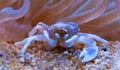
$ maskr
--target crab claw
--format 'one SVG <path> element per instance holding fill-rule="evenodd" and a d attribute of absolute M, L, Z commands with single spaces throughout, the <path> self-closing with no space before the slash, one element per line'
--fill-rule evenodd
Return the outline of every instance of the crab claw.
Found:
<path fill-rule="evenodd" d="M 97 56 L 98 52 L 98 47 L 96 46 L 94 47 L 89 47 L 84 49 L 81 53 L 79 57 L 82 58 L 80 57 L 84 57 L 82 60 L 82 62 L 87 62 L 92 60 Z"/>

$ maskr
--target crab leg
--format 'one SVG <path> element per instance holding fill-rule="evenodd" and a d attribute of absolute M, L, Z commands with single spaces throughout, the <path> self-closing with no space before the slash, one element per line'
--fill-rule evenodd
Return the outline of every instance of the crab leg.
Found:
<path fill-rule="evenodd" d="M 75 35 L 73 36 L 69 39 L 64 42 L 67 44 L 67 48 L 72 48 L 72 46 L 76 43 L 78 39 L 78 35 Z"/>
<path fill-rule="evenodd" d="M 22 49 L 21 54 L 22 57 L 20 59 L 21 62 L 24 62 L 24 54 L 26 50 L 30 45 L 33 41 L 45 41 L 46 39 L 44 35 L 36 35 L 31 37 L 30 37 L 22 41 L 18 42 L 19 43 L 24 43 L 25 41 L 25 44 Z"/>
<path fill-rule="evenodd" d="M 26 50 L 30 45 L 33 41 L 39 41 L 46 42 L 50 45 L 47 46 L 51 48 L 54 47 L 55 47 L 57 42 L 54 40 L 50 38 L 49 39 L 49 35 L 47 31 L 45 29 L 43 32 L 43 36 L 41 33 L 41 35 L 37 35 L 33 36 L 27 38 L 22 41 L 14 43 L 16 44 L 14 45 L 25 44 L 22 49 L 21 54 L 20 62 L 24 62 L 24 57 L 25 55 L 24 54 Z"/>
<path fill-rule="evenodd" d="M 33 40 L 34 41 L 45 41 L 45 37 L 42 35 L 34 35 L 36 36 L 29 37 L 28 41 L 26 43 L 22 49 L 22 53 L 25 53 L 26 49 L 29 47 Z"/>
<path fill-rule="evenodd" d="M 44 32 L 42 31 L 46 28 L 47 30 L 48 26 L 47 25 L 41 22 L 39 22 L 29 33 L 29 37 L 33 36 L 37 31 L 38 29 L 40 32 Z"/>
<path fill-rule="evenodd" d="M 17 46 L 17 47 L 25 44 L 29 39 L 30 38 L 27 38 L 23 40 L 18 42 L 15 42 L 15 46 Z"/>
<path fill-rule="evenodd" d="M 48 42 L 50 47 L 55 47 L 57 43 L 57 41 L 53 39 L 50 38 L 48 33 L 45 29 L 43 32 L 43 33 L 46 38 Z"/>

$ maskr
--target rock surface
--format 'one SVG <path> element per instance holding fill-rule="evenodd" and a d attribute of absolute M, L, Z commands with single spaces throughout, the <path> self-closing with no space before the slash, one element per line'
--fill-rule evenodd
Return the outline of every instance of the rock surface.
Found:
<path fill-rule="evenodd" d="M 81 60 L 83 59 L 79 58 L 79 55 L 81 51 L 81 49 L 77 47 L 78 48 L 67 49 L 69 50 L 64 50 L 63 48 L 59 48 L 52 51 L 43 51 L 39 48 L 35 47 L 29 48 L 26 53 L 26 59 L 24 63 L 19 62 L 19 58 L 20 58 L 19 54 L 21 50 L 21 47 L 15 47 L 12 42 L 1 42 L 0 45 L 0 70 L 120 70 L 120 42 L 118 41 L 111 41 L 109 46 L 104 45 L 100 44 L 98 44 L 99 46 L 99 53 L 97 57 L 92 61 L 86 63 L 82 63 Z M 82 47 L 82 45 L 79 46 Z"/>

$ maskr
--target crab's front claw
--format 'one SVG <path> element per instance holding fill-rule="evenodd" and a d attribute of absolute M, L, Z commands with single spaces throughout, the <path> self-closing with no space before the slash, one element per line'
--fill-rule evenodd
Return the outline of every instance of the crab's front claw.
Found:
<path fill-rule="evenodd" d="M 82 62 L 87 62 L 92 60 L 97 56 L 98 52 L 98 47 L 96 46 L 94 47 L 90 47 L 83 49 L 83 50 L 80 55 L 79 57 L 84 57 L 82 60 Z"/>

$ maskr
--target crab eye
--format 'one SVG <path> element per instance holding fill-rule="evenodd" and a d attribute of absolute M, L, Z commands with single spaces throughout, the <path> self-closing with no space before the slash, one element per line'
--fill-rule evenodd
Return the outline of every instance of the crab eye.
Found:
<path fill-rule="evenodd" d="M 60 37 L 61 36 L 57 33 L 55 33 L 55 36 L 58 40 Z"/>
<path fill-rule="evenodd" d="M 64 39 L 67 39 L 69 36 L 69 34 L 65 34 L 64 37 Z"/>

